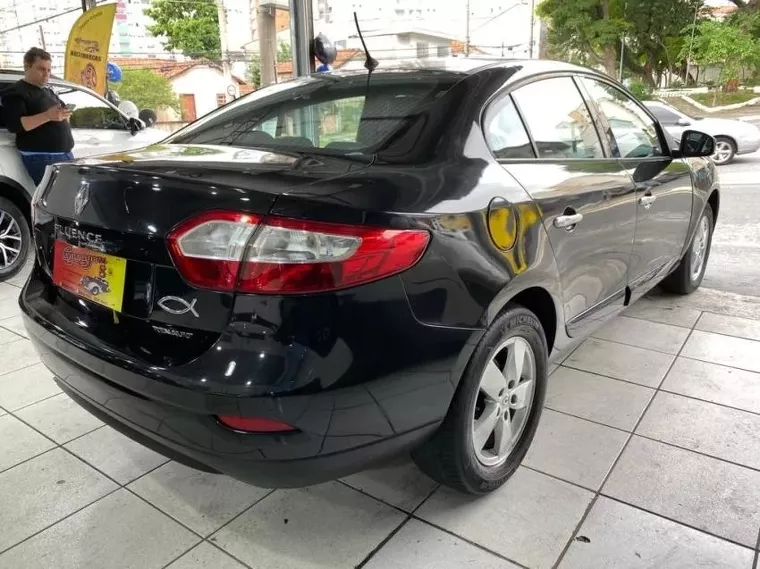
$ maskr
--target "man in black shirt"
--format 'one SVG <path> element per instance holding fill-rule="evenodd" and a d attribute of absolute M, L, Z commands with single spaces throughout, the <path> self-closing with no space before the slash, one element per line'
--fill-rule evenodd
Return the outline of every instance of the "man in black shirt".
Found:
<path fill-rule="evenodd" d="M 51 74 L 51 56 L 44 49 L 32 48 L 24 56 L 25 77 L 1 95 L 5 121 L 9 131 L 15 134 L 17 147 L 21 154 L 23 162 L 35 184 L 39 184 L 48 165 L 55 163 L 73 160 L 72 150 L 74 142 L 68 120 L 71 114 L 56 94 L 46 86 Z"/>

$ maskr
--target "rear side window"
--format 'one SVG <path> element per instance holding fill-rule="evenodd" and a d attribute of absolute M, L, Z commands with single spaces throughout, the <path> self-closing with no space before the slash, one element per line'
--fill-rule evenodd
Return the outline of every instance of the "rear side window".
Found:
<path fill-rule="evenodd" d="M 584 101 L 573 80 L 567 76 L 536 81 L 515 91 L 513 95 L 536 145 L 540 158 L 563 159 L 587 159 L 604 158 L 604 153 L 594 124 Z"/>
<path fill-rule="evenodd" d="M 454 79 L 433 77 L 406 82 L 401 78 L 391 81 L 374 76 L 369 83 L 365 75 L 353 78 L 313 81 L 297 83 L 290 89 L 275 89 L 267 96 L 269 89 L 262 91 L 262 95 L 243 99 L 215 112 L 178 133 L 167 142 L 181 144 L 206 144 L 227 146 L 301 150 L 324 149 L 341 153 L 354 152 L 373 152 L 384 142 L 409 129 L 419 121 L 424 119 L 423 115 L 454 83 Z"/>
<path fill-rule="evenodd" d="M 485 133 L 486 139 L 496 159 L 527 159 L 536 158 L 525 128 L 510 96 L 506 97 L 497 103 L 487 115 L 485 127 Z"/>
<path fill-rule="evenodd" d="M 640 106 L 624 93 L 611 85 L 585 78 L 581 80 L 594 101 L 606 118 L 610 128 L 612 136 L 610 142 L 616 154 L 623 158 L 640 158 L 656 156 L 662 156 L 662 149 L 655 123 Z"/>

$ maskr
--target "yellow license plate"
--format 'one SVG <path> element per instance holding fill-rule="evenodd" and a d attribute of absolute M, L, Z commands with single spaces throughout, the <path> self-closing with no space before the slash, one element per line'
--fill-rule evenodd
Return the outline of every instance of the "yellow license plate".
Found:
<path fill-rule="evenodd" d="M 126 259 L 79 247 L 74 246 L 56 239 L 55 246 L 53 268 L 53 278 L 55 285 L 85 299 L 120 312 L 122 308 L 125 282 L 126 266 Z"/>

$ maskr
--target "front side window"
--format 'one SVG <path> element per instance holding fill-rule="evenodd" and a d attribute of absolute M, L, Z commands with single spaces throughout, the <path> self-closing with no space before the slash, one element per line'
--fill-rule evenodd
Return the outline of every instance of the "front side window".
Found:
<path fill-rule="evenodd" d="M 572 79 L 568 77 L 559 77 L 538 81 L 517 89 L 513 94 L 536 145 L 540 158 L 563 159 L 595 159 L 604 157 L 604 153 L 596 128 L 584 101 Z"/>
<path fill-rule="evenodd" d="M 528 159 L 535 158 L 534 152 L 523 124 L 510 96 L 508 96 L 497 104 L 493 111 L 487 115 L 485 126 L 485 136 L 492 151 L 497 159 Z"/>
<path fill-rule="evenodd" d="M 101 129 L 113 129 L 124 130 L 128 128 L 124 116 L 104 101 L 91 94 L 72 87 L 54 87 L 55 92 L 65 105 L 75 105 L 76 107 L 71 117 L 70 122 L 72 128 Z"/>
<path fill-rule="evenodd" d="M 620 90 L 608 84 L 589 79 L 583 77 L 582 81 L 594 101 L 606 118 L 610 128 L 608 135 L 613 153 L 623 158 L 641 158 L 664 155 L 655 123 L 638 104 Z"/>

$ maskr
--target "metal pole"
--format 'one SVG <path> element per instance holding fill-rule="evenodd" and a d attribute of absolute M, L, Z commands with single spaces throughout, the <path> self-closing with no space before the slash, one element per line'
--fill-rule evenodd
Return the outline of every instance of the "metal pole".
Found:
<path fill-rule="evenodd" d="M 622 82 L 623 78 L 623 69 L 624 53 L 625 45 L 624 41 L 624 37 L 621 37 L 621 49 L 619 66 L 618 79 L 619 82 Z"/>
<path fill-rule="evenodd" d="M 695 5 L 695 10 L 691 36 L 688 53 L 686 67 L 686 75 L 684 79 L 684 83 L 687 84 L 688 83 L 689 69 L 691 62 L 692 51 L 695 34 L 696 26 L 700 4 Z"/>
<path fill-rule="evenodd" d="M 291 0 L 290 8 L 291 49 L 293 60 L 293 68 L 294 76 L 298 77 L 308 75 L 314 72 L 314 63 L 311 51 L 311 42 L 314 36 L 313 28 L 312 4 L 311 0 Z"/>
<path fill-rule="evenodd" d="M 464 49 L 465 57 L 468 57 L 470 54 L 470 40 L 471 42 L 470 33 L 470 0 L 466 0 L 466 37 Z"/>
<path fill-rule="evenodd" d="M 275 17 L 273 14 L 274 8 L 263 5 L 262 1 L 256 0 L 257 31 L 259 38 L 260 69 L 261 77 L 261 83 L 260 87 L 267 86 L 276 82 L 276 26 Z"/>
<path fill-rule="evenodd" d="M 220 43 L 223 73 L 226 85 L 225 88 L 225 95 L 227 103 L 234 99 L 228 91 L 230 85 L 234 85 L 232 75 L 227 39 L 227 13 L 222 0 L 217 0 L 218 19 L 219 23 Z"/>
<path fill-rule="evenodd" d="M 529 58 L 531 59 L 533 58 L 534 50 L 534 39 L 535 17 L 535 0 L 531 0 L 530 30 L 530 35 Z"/>

